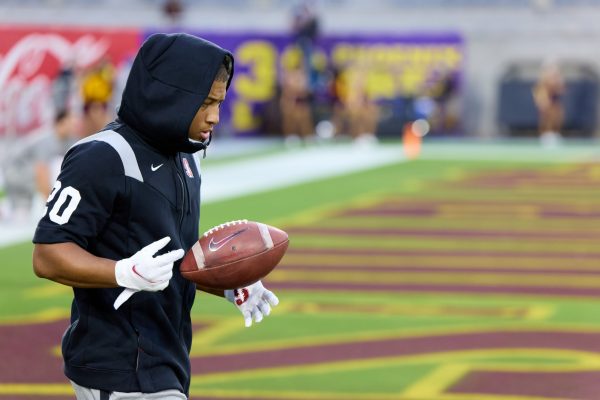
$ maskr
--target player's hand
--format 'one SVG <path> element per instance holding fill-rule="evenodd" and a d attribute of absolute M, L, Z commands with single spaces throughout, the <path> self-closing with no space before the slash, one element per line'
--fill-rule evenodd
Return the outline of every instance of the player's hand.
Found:
<path fill-rule="evenodd" d="M 243 288 L 232 290 L 225 290 L 225 297 L 230 301 L 234 303 L 243 315 L 246 327 L 251 327 L 253 320 L 257 323 L 261 322 L 264 316 L 269 316 L 272 307 L 276 306 L 279 302 L 277 296 L 265 288 L 260 281 Z"/>
<path fill-rule="evenodd" d="M 117 262 L 115 268 L 115 275 L 117 283 L 121 286 L 126 288 L 117 299 L 114 304 L 115 309 L 118 309 L 130 296 L 138 291 L 158 291 L 163 290 L 167 287 L 172 276 L 173 263 L 183 257 L 184 253 L 182 249 L 174 250 L 161 255 L 153 256 L 168 244 L 171 239 L 170 237 L 165 237 L 146 246 L 130 257 Z"/>

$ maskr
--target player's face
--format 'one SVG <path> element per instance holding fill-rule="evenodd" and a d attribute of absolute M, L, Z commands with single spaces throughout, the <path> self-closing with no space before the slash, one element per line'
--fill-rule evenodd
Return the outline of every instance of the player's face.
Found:
<path fill-rule="evenodd" d="M 188 137 L 193 140 L 199 141 L 203 141 L 208 139 L 215 125 L 217 125 L 219 121 L 220 106 L 225 98 L 227 87 L 227 82 L 218 81 L 214 81 L 209 94 L 197 112 L 188 130 Z"/>

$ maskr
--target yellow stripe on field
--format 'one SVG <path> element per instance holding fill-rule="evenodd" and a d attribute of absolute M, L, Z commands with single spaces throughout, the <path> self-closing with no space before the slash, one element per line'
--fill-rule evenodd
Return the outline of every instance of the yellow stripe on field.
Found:
<path fill-rule="evenodd" d="M 394 248 L 401 249 L 419 245 L 425 245 L 429 248 L 435 248 L 439 245 L 446 246 L 438 249 L 446 249 L 446 247 L 456 250 L 461 249 L 475 249 L 484 248 L 510 251 L 511 247 L 516 247 L 515 251 L 522 249 L 543 251 L 545 245 L 547 253 L 568 251 L 575 252 L 587 252 L 587 250 L 594 250 L 591 254 L 600 255 L 597 244 L 599 238 L 592 236 L 584 238 L 560 237 L 545 237 L 525 238 L 517 236 L 513 237 L 501 235 L 487 237 L 467 236 L 469 237 L 455 236 L 451 233 L 435 232 L 425 234 L 413 233 L 406 233 L 395 235 L 385 235 L 373 233 L 348 234 L 319 232 L 294 232 L 293 239 L 297 242 L 318 243 L 327 248 L 331 245 L 342 243 L 348 243 L 347 248 L 368 248 L 372 246 L 376 248 Z"/>
<path fill-rule="evenodd" d="M 308 268 L 320 268 L 324 266 L 357 267 L 362 267 L 366 269 L 370 267 L 425 267 L 444 269 L 461 268 L 494 269 L 500 269 L 507 268 L 523 270 L 554 270 L 567 271 L 576 269 L 600 272 L 600 257 L 587 259 L 581 258 L 560 258 L 549 256 L 532 257 L 518 256 L 503 257 L 479 255 L 436 255 L 434 250 L 429 254 L 425 254 L 421 256 L 399 254 L 395 255 L 361 255 L 349 253 L 345 254 L 328 254 L 304 252 L 300 253 L 287 253 L 278 268 L 284 268 L 288 265 L 296 264 Z"/>
<path fill-rule="evenodd" d="M 474 394 L 444 394 L 434 398 L 428 397 L 421 397 L 405 396 L 398 394 L 364 393 L 359 394 L 355 393 L 306 392 L 304 391 L 274 391 L 270 392 L 262 390 L 237 390 L 215 389 L 202 389 L 202 395 L 214 398 L 222 398 L 229 399 L 233 398 L 262 400 L 263 399 L 308 400 L 416 400 L 574 400 L 570 399 L 553 397 L 552 398 L 532 396 L 523 396 Z"/>
<path fill-rule="evenodd" d="M 477 201 L 481 200 L 488 201 L 533 201 L 548 204 L 568 204 L 572 201 L 581 201 L 581 199 L 590 199 L 600 197 L 600 191 L 596 189 L 569 188 L 561 191 L 539 188 L 533 191 L 527 191 L 517 188 L 497 188 L 493 187 L 487 188 L 459 187 L 444 187 L 436 186 L 430 191 L 418 197 L 418 200 L 429 201 L 436 198 L 440 201 L 456 200 L 463 201 L 467 199 L 470 201 Z"/>
<path fill-rule="evenodd" d="M 577 228 L 574 228 L 572 219 L 565 221 L 545 218 L 525 219 L 512 218 L 508 220 L 504 215 L 500 218 L 492 217 L 483 217 L 479 214 L 476 219 L 469 216 L 460 219 L 453 217 L 435 216 L 404 216 L 400 217 L 396 216 L 377 217 L 371 216 L 348 216 L 331 218 L 319 221 L 319 223 L 311 224 L 311 228 L 366 228 L 379 229 L 390 228 L 455 230 L 459 231 L 468 230 L 482 232 L 493 232 L 499 230 L 506 230 L 512 232 L 524 233 L 528 232 L 534 234 L 538 232 L 575 233 L 600 234 L 600 228 L 596 219 L 577 221 Z"/>
<path fill-rule="evenodd" d="M 520 300 L 545 301 L 556 301 L 559 297 L 561 302 L 572 302 L 591 301 L 595 303 L 599 297 L 588 293 L 579 293 L 575 292 L 571 293 L 567 296 L 558 296 L 554 294 L 526 292 L 512 293 L 494 291 L 476 292 L 458 292 L 450 287 L 439 286 L 425 289 L 420 289 L 417 294 L 427 296 L 448 296 L 481 298 L 486 300 L 504 298 L 512 298 Z M 397 289 L 391 288 L 377 288 L 377 290 L 364 292 L 375 295 L 385 295 L 390 296 L 405 295 L 413 292 L 405 292 L 399 293 Z M 285 291 L 287 293 L 300 293 L 306 296 L 307 288 L 289 288 L 287 289 L 278 289 L 278 291 Z M 321 288 L 319 289 L 311 289 L 309 293 L 318 293 L 318 292 L 331 294 L 331 290 Z M 349 287 L 345 288 L 340 287 L 335 294 L 353 292 L 354 289 Z M 349 296 L 354 295 L 350 293 Z"/>
<path fill-rule="evenodd" d="M 514 198 L 511 192 L 507 191 L 501 194 L 490 196 L 487 189 L 480 190 L 468 188 L 436 187 L 434 191 L 428 191 L 419 195 L 418 199 L 401 195 L 390 195 L 378 203 L 379 207 L 400 207 L 408 204 L 412 205 L 421 203 L 425 204 L 438 203 L 480 203 L 484 206 L 486 203 L 500 205 L 504 203 L 508 205 L 518 206 L 522 205 L 531 206 L 560 206 L 564 205 L 573 206 L 598 206 L 591 199 L 583 197 L 579 197 L 576 189 L 572 189 L 566 192 L 571 194 L 572 200 L 562 202 L 558 199 L 548 198 L 536 196 L 532 196 L 528 199 Z M 466 196 L 464 192 L 468 192 Z"/>
<path fill-rule="evenodd" d="M 434 398 L 428 397 L 420 397 L 406 396 L 399 394 L 365 393 L 336 393 L 316 391 L 317 392 L 295 391 L 286 391 L 244 390 L 210 389 L 202 389 L 202 396 L 208 396 L 214 398 L 222 398 L 229 399 L 233 398 L 246 399 L 258 399 L 256 400 L 269 399 L 304 400 L 420 400 L 573 400 L 554 397 L 550 399 L 546 397 L 528 396 L 493 395 L 477 394 L 444 394 Z"/>
<path fill-rule="evenodd" d="M 24 315 L 4 316 L 0 318 L 0 325 L 22 325 L 44 323 L 52 322 L 67 319 L 70 317 L 70 310 L 65 308 L 48 308 L 38 312 Z"/>
<path fill-rule="evenodd" d="M 443 394 L 446 390 L 459 381 L 471 371 L 472 367 L 468 364 L 448 363 L 449 364 L 444 364 L 436 368 L 425 377 L 410 386 L 402 392 L 402 395 L 406 397 L 421 398 L 434 398 Z"/>
<path fill-rule="evenodd" d="M 59 297 L 69 295 L 71 295 L 73 290 L 71 287 L 64 285 L 56 283 L 49 283 L 43 285 L 30 288 L 24 290 L 24 297 L 34 299 L 54 297 Z"/>
<path fill-rule="evenodd" d="M 74 395 L 74 390 L 70 384 L 50 384 L 28 383 L 22 384 L 0 383 L 0 396 L 7 395 L 31 395 L 40 396 L 63 395 Z"/>
<path fill-rule="evenodd" d="M 430 273 L 397 272 L 393 273 L 365 271 L 354 271 L 350 273 L 346 271 L 303 271 L 281 268 L 273 271 L 269 276 L 269 282 L 281 282 L 336 283 L 370 284 L 427 285 L 453 285 L 476 286 L 501 286 L 571 288 L 589 289 L 594 288 L 600 288 L 600 276 L 585 276 L 569 274 L 508 274 L 461 272 L 444 273 L 440 272 Z"/>
<path fill-rule="evenodd" d="M 509 318 L 515 320 L 537 320 L 544 319 L 553 314 L 553 307 L 549 306 L 534 305 L 528 306 L 499 306 L 489 305 L 479 306 L 475 304 L 449 304 L 445 305 L 427 304 L 371 304 L 342 302 L 338 303 L 331 302 L 323 303 L 307 302 L 289 302 L 285 311 L 297 314 L 316 314 L 320 315 L 333 314 L 326 318 L 338 317 L 350 315 L 385 316 L 406 316 L 429 317 L 433 316 L 452 317 L 480 317 Z"/>
<path fill-rule="evenodd" d="M 198 391 L 198 395 L 214 398 L 224 398 L 229 399 L 233 398 L 246 399 L 273 399 L 306 400 L 399 400 L 418 400 L 416 399 L 407 399 L 394 394 L 367 393 L 365 394 L 324 392 L 320 391 L 316 392 L 281 390 L 275 390 L 271 391 L 251 389 L 246 390 L 218 389 L 202 389 Z M 192 397 L 194 397 L 194 392 L 192 392 Z"/>
<path fill-rule="evenodd" d="M 339 372 L 400 367 L 423 364 L 438 364 L 455 363 L 468 366 L 472 369 L 484 369 L 488 371 L 549 372 L 559 373 L 564 372 L 600 371 L 600 356 L 594 353 L 570 350 L 552 349 L 507 348 L 503 349 L 487 349 L 450 351 L 403 356 L 381 357 L 343 361 L 338 361 L 300 365 L 283 366 L 222 373 L 196 375 L 192 376 L 192 389 L 196 388 L 204 394 L 207 389 L 201 386 L 208 384 L 225 384 L 237 380 L 282 378 L 310 374 L 320 375 Z M 532 358 L 540 360 L 546 359 L 551 363 L 560 358 L 561 363 L 544 365 L 526 361 Z M 498 359 L 503 358 L 516 361 L 510 362 L 490 362 L 489 359 Z M 401 398 L 423 398 L 422 396 L 416 397 L 414 391 L 412 395 Z M 519 358 L 523 358 L 524 362 L 518 362 Z M 448 380 L 457 376 L 447 376 Z M 435 390 L 441 390 L 440 384 Z M 460 372 L 465 372 L 463 367 Z M 564 363 L 570 361 L 569 365 Z"/>
<path fill-rule="evenodd" d="M 271 339 L 262 342 L 232 343 L 218 344 L 208 338 L 205 342 L 201 331 L 195 334 L 191 352 L 192 357 L 238 354 L 252 352 L 259 352 L 279 350 L 294 348 L 312 348 L 316 346 L 322 346 L 342 344 L 372 342 L 391 340 L 403 340 L 417 338 L 438 338 L 448 336 L 466 335 L 505 332 L 510 333 L 514 332 L 521 333 L 531 332 L 600 334 L 600 327 L 587 325 L 567 325 L 541 322 L 537 324 L 531 323 L 527 325 L 520 324 L 514 320 L 506 320 L 501 322 L 485 322 L 464 324 L 460 326 L 426 327 L 413 328 L 405 327 L 401 330 L 397 328 L 373 331 L 339 332 L 328 334 L 315 334 L 311 336 L 305 336 L 288 339 Z M 238 332 L 232 332 L 230 337 L 243 333 L 244 325 L 239 325 Z M 539 321 L 534 315 L 532 321 Z M 326 318 L 331 318 L 330 313 Z"/>
<path fill-rule="evenodd" d="M 411 386 L 408 393 L 398 394 L 376 393 L 341 393 L 333 398 L 372 399 L 382 398 L 409 399 L 443 399 L 452 400 L 463 399 L 467 400 L 498 399 L 546 399 L 542 397 L 532 397 L 477 394 L 477 397 L 471 395 L 436 393 L 443 390 L 445 385 L 449 385 L 468 369 L 484 369 L 488 371 L 493 370 L 497 367 L 504 371 L 537 372 L 541 371 L 548 372 L 600 371 L 600 361 L 597 355 L 588 353 L 568 351 L 547 351 L 543 349 L 517 349 L 487 350 L 475 350 L 441 353 L 433 355 L 426 355 L 352 361 L 348 362 L 337 362 L 296 367 L 287 367 L 275 369 L 264 369 L 260 371 L 250 371 L 211 375 L 200 378 L 200 387 L 205 383 L 220 383 L 225 387 L 227 382 L 232 383 L 239 379 L 271 379 L 279 377 L 292 377 L 303 374 L 323 374 L 360 369 L 381 368 L 389 369 L 395 366 L 406 366 L 411 364 L 438 363 L 465 359 L 465 367 L 458 371 L 445 370 L 443 375 L 438 372 L 428 378 L 445 378 L 444 382 L 438 382 L 432 379 L 426 382 L 434 383 L 435 387 L 420 386 Z M 530 364 L 526 362 L 519 364 L 517 360 L 511 364 L 486 362 L 484 358 L 497 358 L 504 356 L 513 359 L 521 357 L 553 360 L 562 357 L 571 357 L 574 365 L 541 366 L 537 363 Z M 322 391 L 300 392 L 289 392 L 243 391 L 249 399 L 259 395 L 268 398 L 271 393 L 281 394 L 280 398 L 325 398 Z M 212 393 L 212 389 L 198 388 L 205 395 Z M 233 391 L 219 391 L 223 395 L 228 394 L 233 395 L 237 392 Z M 195 376 L 191 382 L 198 381 Z"/>
<path fill-rule="evenodd" d="M 383 192 L 370 193 L 366 195 L 360 195 L 356 197 L 332 203 L 322 206 L 314 207 L 292 215 L 292 216 L 276 219 L 268 222 L 271 224 L 283 228 L 293 226 L 311 226 L 326 219 L 331 218 L 339 214 L 345 210 L 355 208 L 370 208 L 382 202 L 391 193 L 387 190 Z"/>
<path fill-rule="evenodd" d="M 379 236 L 341 235 L 308 234 L 295 233 L 292 238 L 294 245 L 302 247 L 313 247 L 317 249 L 362 249 L 366 250 L 383 249 L 406 250 L 449 250 L 482 251 L 487 250 L 506 251 L 512 254 L 523 252 L 545 252 L 549 255 L 567 251 L 571 253 L 584 253 L 590 256 L 600 257 L 600 251 L 597 238 L 583 239 L 563 239 L 525 240 L 518 238 L 497 237 L 493 238 L 479 238 L 473 237 L 465 238 L 437 236 L 425 237 L 415 237 L 408 235 L 397 236 L 393 237 Z"/>
<path fill-rule="evenodd" d="M 403 400 L 572 400 L 574 399 L 551 397 L 553 398 L 535 396 L 515 395 L 492 395 L 476 393 L 477 394 L 444 394 L 434 399 L 430 398 L 407 398 Z"/>
<path fill-rule="evenodd" d="M 237 332 L 243 332 L 244 326 L 240 317 L 236 316 L 235 318 L 226 318 L 216 321 L 208 327 L 204 328 L 193 333 L 192 342 L 191 356 L 206 354 L 203 352 L 197 350 L 202 350 L 218 346 L 218 341 Z"/>
<path fill-rule="evenodd" d="M 438 206 L 433 208 L 434 215 L 442 217 L 449 216 L 467 216 L 471 217 L 490 216 L 510 216 L 517 219 L 524 218 L 528 219 L 539 218 L 540 212 L 540 208 L 535 206 L 515 206 L 503 205 L 499 206 L 466 204 L 448 204 L 440 203 Z"/>

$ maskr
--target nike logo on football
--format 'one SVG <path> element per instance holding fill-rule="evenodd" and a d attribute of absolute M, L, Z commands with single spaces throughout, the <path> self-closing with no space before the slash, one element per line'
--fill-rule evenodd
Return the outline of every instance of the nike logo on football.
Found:
<path fill-rule="evenodd" d="M 238 231 L 220 240 L 216 241 L 212 237 L 211 239 L 208 246 L 209 250 L 213 252 L 217 251 L 221 248 L 228 242 L 235 237 L 241 234 L 247 230 L 249 228 L 245 228 Z"/>
<path fill-rule="evenodd" d="M 151 165 L 151 169 L 153 172 L 157 170 L 165 164 L 160 164 L 156 166 L 155 167 L 152 163 Z"/>

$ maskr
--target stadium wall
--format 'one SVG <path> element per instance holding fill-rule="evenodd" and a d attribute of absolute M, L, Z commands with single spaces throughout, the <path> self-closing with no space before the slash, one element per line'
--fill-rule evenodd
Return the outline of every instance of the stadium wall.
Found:
<path fill-rule="evenodd" d="M 324 34 L 368 34 L 391 32 L 403 34 L 418 32 L 460 32 L 465 42 L 463 126 L 467 135 L 488 138 L 501 136 L 497 121 L 499 80 L 509 66 L 517 62 L 540 62 L 550 59 L 586 64 L 596 71 L 600 71 L 600 53 L 597 48 L 600 37 L 600 6 L 543 7 L 552 2 L 533 2 L 541 6 L 506 7 L 496 6 L 462 7 L 401 7 L 383 0 L 366 2 L 341 2 L 336 6 L 331 2 L 319 9 Z M 223 2 L 220 7 L 199 2 L 202 6 L 189 7 L 181 20 L 175 26 L 165 20 L 158 7 L 140 7 L 140 1 L 126 2 L 109 2 L 93 7 L 89 2 L 61 7 L 48 8 L 27 6 L 28 2 L 0 5 L 0 23 L 15 23 L 68 24 L 96 26 L 151 26 L 157 29 L 174 29 L 211 31 L 215 32 L 254 31 L 266 33 L 290 32 L 290 9 L 278 2 L 250 2 L 254 6 L 240 9 L 240 2 Z"/>

